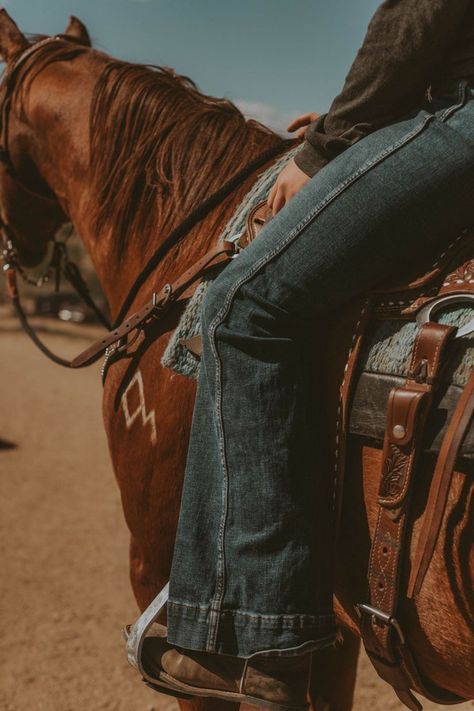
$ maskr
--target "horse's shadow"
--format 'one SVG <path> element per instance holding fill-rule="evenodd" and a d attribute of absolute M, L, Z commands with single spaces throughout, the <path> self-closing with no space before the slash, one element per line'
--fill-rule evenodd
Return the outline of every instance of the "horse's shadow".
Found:
<path fill-rule="evenodd" d="M 1 438 L 0 439 L 0 450 L 12 450 L 17 448 L 18 446 L 17 444 L 8 440 Z"/>

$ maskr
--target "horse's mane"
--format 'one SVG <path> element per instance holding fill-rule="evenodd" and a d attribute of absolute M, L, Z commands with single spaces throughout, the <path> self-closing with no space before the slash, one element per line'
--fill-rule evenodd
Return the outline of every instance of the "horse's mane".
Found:
<path fill-rule="evenodd" d="M 282 139 L 259 122 L 247 119 L 231 101 L 207 96 L 200 92 L 193 81 L 165 67 L 152 67 L 113 61 L 106 66 L 97 84 L 92 101 L 90 124 L 90 160 L 95 209 L 92 215 L 97 233 L 105 229 L 113 229 L 117 255 L 121 257 L 132 239 L 143 249 L 156 234 L 157 227 L 165 234 L 206 197 L 218 189 L 239 167 Z"/>
<path fill-rule="evenodd" d="M 113 230 L 117 258 L 121 257 L 132 240 L 143 251 L 156 237 L 157 228 L 164 237 L 173 227 L 244 165 L 280 141 L 281 137 L 257 121 L 245 119 L 241 112 L 230 100 L 211 97 L 200 92 L 192 80 L 166 67 L 155 67 L 112 60 L 106 62 L 92 96 L 90 112 L 90 162 L 92 203 L 90 215 L 97 235 L 104 230 Z M 66 41 L 59 41 L 41 46 L 20 69 L 16 78 L 13 98 L 17 109 L 27 123 L 26 102 L 31 85 L 41 72 L 53 63 L 70 61 L 92 50 Z M 39 34 L 32 42 L 46 38 Z"/>

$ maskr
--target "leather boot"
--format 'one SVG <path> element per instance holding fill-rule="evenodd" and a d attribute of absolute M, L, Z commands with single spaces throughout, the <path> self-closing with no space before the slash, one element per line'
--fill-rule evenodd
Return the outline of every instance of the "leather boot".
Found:
<path fill-rule="evenodd" d="M 296 656 L 282 657 L 266 657 L 258 656 L 247 659 L 231 656 L 205 652 L 188 650 L 170 645 L 166 638 L 166 628 L 160 625 L 155 625 L 151 635 L 144 640 L 142 660 L 147 672 L 145 681 L 157 691 L 183 697 L 202 696 L 243 703 L 275 711 L 303 711 L 309 707 L 307 701 L 312 657 L 311 652 Z"/>

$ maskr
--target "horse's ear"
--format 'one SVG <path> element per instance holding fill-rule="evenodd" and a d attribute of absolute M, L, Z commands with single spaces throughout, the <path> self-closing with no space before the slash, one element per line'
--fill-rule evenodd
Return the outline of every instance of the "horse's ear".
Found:
<path fill-rule="evenodd" d="M 13 61 L 15 57 L 30 45 L 15 23 L 3 7 L 0 11 L 0 59 L 8 64 Z"/>
<path fill-rule="evenodd" d="M 71 16 L 68 26 L 65 31 L 65 35 L 73 38 L 80 41 L 82 45 L 83 44 L 90 47 L 91 45 L 91 41 L 90 36 L 87 29 L 83 23 L 75 16 Z"/>

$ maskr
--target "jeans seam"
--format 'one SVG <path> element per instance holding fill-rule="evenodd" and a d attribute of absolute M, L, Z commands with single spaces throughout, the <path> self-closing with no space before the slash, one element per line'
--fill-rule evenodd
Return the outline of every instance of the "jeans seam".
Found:
<path fill-rule="evenodd" d="M 271 622 L 283 621 L 290 622 L 298 620 L 304 622 L 305 620 L 310 624 L 307 626 L 317 626 L 334 619 L 334 612 L 322 612 L 316 615 L 312 615 L 303 613 L 287 614 L 277 614 L 271 615 L 256 613 L 237 609 L 221 610 L 221 614 L 236 617 L 242 617 Z M 206 612 L 209 606 L 205 605 L 187 603 L 186 601 L 168 600 L 168 605 L 180 607 L 190 608 L 200 612 Z"/>
<path fill-rule="evenodd" d="M 293 657 L 301 656 L 321 649 L 330 646 L 334 646 L 337 642 L 338 636 L 337 632 L 318 640 L 309 640 L 296 648 L 270 649 L 262 650 L 252 654 L 247 659 L 258 657 L 270 658 Z"/>
<path fill-rule="evenodd" d="M 468 83 L 465 79 L 459 83 L 458 90 L 458 95 L 456 103 L 448 107 L 438 116 L 438 120 L 444 123 L 455 111 L 461 108 L 464 104 L 466 100 L 467 94 L 467 89 Z"/>
<path fill-rule="evenodd" d="M 209 608 L 209 604 L 190 603 L 185 601 L 169 599 L 167 603 L 169 605 L 179 606 L 189 608 L 206 612 Z"/>
<path fill-rule="evenodd" d="M 207 644 L 207 651 L 214 650 L 217 637 L 219 617 L 223 603 L 225 587 L 225 531 L 228 509 L 228 497 L 229 481 L 225 447 L 224 428 L 222 413 L 222 364 L 217 347 L 215 336 L 217 328 L 226 316 L 238 289 L 260 269 L 289 244 L 337 197 L 360 177 L 419 134 L 429 122 L 435 118 L 435 114 L 429 114 L 410 131 L 397 141 L 367 160 L 354 172 L 339 184 L 312 210 L 305 216 L 279 245 L 262 257 L 230 288 L 222 305 L 208 327 L 208 336 L 215 363 L 215 403 L 219 452 L 223 471 L 222 500 L 222 512 L 218 530 L 215 592 L 211 603 Z"/>
<path fill-rule="evenodd" d="M 458 110 L 464 107 L 468 100 L 468 92 L 469 82 L 465 81 L 459 86 L 458 102 L 456 104 L 449 107 L 437 118 L 452 130 L 456 132 L 467 143 L 474 146 L 474 138 L 470 139 L 465 133 L 461 132 L 455 127 L 449 124 L 449 118 Z"/>

